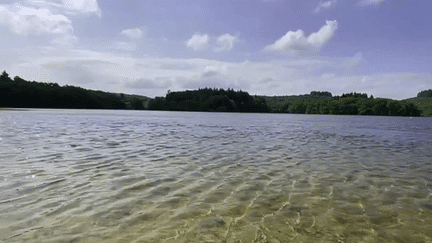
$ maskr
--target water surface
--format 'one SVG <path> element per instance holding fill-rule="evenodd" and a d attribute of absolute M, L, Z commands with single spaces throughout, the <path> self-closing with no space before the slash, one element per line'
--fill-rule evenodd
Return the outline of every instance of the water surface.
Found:
<path fill-rule="evenodd" d="M 11 242 L 270 242 L 432 242 L 432 119 L 422 118 L 299 115 L 285 114 L 250 114 L 126 111 L 74 110 L 0 110 L 0 241 Z"/>

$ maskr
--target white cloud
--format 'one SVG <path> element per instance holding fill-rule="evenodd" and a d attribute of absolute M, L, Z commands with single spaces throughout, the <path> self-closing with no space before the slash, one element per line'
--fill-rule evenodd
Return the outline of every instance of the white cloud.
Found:
<path fill-rule="evenodd" d="M 131 39 L 135 40 L 140 39 L 143 35 L 143 31 L 138 28 L 134 28 L 136 29 L 127 29 L 122 31 L 121 34 Z"/>
<path fill-rule="evenodd" d="M 101 11 L 98 5 L 97 0 L 27 0 L 23 2 L 40 8 L 44 8 L 55 9 L 59 11 L 63 12 L 67 14 L 95 14 L 101 18 Z"/>
<path fill-rule="evenodd" d="M 344 71 L 362 60 L 361 53 L 356 54 L 352 57 L 337 58 L 321 57 L 317 56 L 313 58 L 287 58 L 264 62 L 255 61 L 229 62 L 195 58 L 191 59 L 179 58 L 157 58 L 153 57 L 139 58 L 132 57 L 120 52 L 114 53 L 79 50 L 56 51 L 36 48 L 32 50 L 17 50 L 16 54 L 20 57 L 7 65 L 6 69 L 10 76 L 17 75 L 27 80 L 34 80 L 42 82 L 55 82 L 61 84 L 78 85 L 85 88 L 105 91 L 145 95 L 152 97 L 165 95 L 167 90 L 175 91 L 208 87 L 243 89 L 251 94 L 276 95 L 294 95 L 308 93 L 313 90 L 328 91 L 335 95 L 350 92 L 359 92 L 372 94 L 376 97 L 401 98 L 413 97 L 432 82 L 432 75 L 428 73 L 403 73 L 361 74 Z M 4 56 L 1 49 L 0 54 Z"/>
<path fill-rule="evenodd" d="M 215 51 L 227 51 L 231 50 L 238 41 L 238 37 L 233 36 L 227 33 L 222 35 L 217 38 L 217 43 L 218 47 L 215 48 Z"/>
<path fill-rule="evenodd" d="M 41 8 L 38 9 L 26 7 L 19 4 L 12 5 L 0 5 L 0 25 L 6 25 L 14 33 L 18 35 L 26 35 L 30 34 L 37 35 L 47 35 L 53 38 L 52 43 L 58 46 L 65 47 L 71 47 L 77 39 L 74 33 L 71 21 L 66 16 L 58 14 L 53 14 L 50 10 Z"/>
<path fill-rule="evenodd" d="M 378 5 L 385 1 L 386 0 L 363 0 L 359 2 L 358 1 L 357 6 L 363 6 L 361 7 L 368 6 Z"/>
<path fill-rule="evenodd" d="M 209 65 L 204 68 L 204 72 L 200 75 L 203 77 L 209 77 L 218 75 L 221 76 L 226 75 L 227 71 L 227 65 L 225 64 L 226 65 L 220 64 L 216 64 L 218 65 Z"/>
<path fill-rule="evenodd" d="M 400 99 L 415 97 L 419 91 L 426 89 L 427 85 L 432 81 L 432 74 L 428 73 L 383 73 L 385 74 L 361 75 L 343 76 L 331 74 L 326 74 L 322 75 L 320 83 L 323 83 L 334 95 L 339 94 L 353 92 L 360 92 L 377 97 Z"/>
<path fill-rule="evenodd" d="M 318 13 L 323 9 L 327 9 L 334 5 L 335 3 L 336 5 L 337 0 L 331 0 L 329 1 L 322 2 L 321 0 L 318 5 L 314 10 L 313 13 Z"/>
<path fill-rule="evenodd" d="M 199 50 L 205 50 L 209 48 L 209 43 L 210 39 L 208 34 L 194 34 L 186 43 L 187 47 L 192 49 L 196 51 Z"/>
<path fill-rule="evenodd" d="M 210 49 L 208 48 L 212 47 L 213 51 L 217 52 L 226 51 L 230 51 L 235 45 L 239 41 L 238 37 L 236 37 L 228 33 L 227 33 L 220 36 L 216 39 L 216 43 L 212 42 L 210 36 L 207 34 L 194 34 L 186 43 L 187 47 L 196 51 L 200 51 Z"/>
<path fill-rule="evenodd" d="M 67 9 L 71 11 L 74 11 L 82 13 L 93 13 L 101 17 L 101 12 L 98 6 L 97 0 L 63 0 L 63 6 Z"/>
<path fill-rule="evenodd" d="M 295 51 L 319 49 L 329 41 L 334 35 L 337 28 L 338 24 L 336 20 L 332 21 L 326 21 L 326 25 L 320 28 L 321 29 L 317 32 L 312 33 L 306 38 L 304 31 L 300 30 L 287 32 L 284 36 L 279 39 L 273 44 L 266 46 L 263 50 L 276 51 Z"/>

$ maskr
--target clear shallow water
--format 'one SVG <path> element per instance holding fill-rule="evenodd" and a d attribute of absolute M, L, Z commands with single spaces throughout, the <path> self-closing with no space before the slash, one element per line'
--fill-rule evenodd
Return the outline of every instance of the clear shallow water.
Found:
<path fill-rule="evenodd" d="M 0 241 L 11 242 L 273 242 L 432 242 L 432 120 L 424 118 L 286 115 L 268 114 L 187 113 L 167 112 L 55 110 L 0 110 Z"/>

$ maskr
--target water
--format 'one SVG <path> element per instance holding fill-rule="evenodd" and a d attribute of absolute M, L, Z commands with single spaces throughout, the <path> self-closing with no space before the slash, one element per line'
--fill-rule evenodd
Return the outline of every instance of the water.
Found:
<path fill-rule="evenodd" d="M 0 110 L 0 241 L 9 242 L 309 242 L 432 242 L 432 120 L 427 118 L 368 117 L 276 114 L 246 114 L 128 111 L 46 110 Z"/>

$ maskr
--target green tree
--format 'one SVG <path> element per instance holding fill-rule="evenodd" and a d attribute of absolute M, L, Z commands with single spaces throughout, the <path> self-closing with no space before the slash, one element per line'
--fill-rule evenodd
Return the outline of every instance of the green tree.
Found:
<path fill-rule="evenodd" d="M 5 71 L 0 76 L 1 81 L 0 84 L 0 94 L 1 92 L 0 106 L 23 108 L 68 108 L 103 109 L 125 109 L 125 103 L 121 101 L 119 96 L 114 94 L 98 91 L 87 90 L 79 87 L 69 86 L 60 87 L 57 83 L 44 83 L 32 81 L 32 82 L 27 81 L 16 76 L 12 82 L 8 75 Z"/>
<path fill-rule="evenodd" d="M 330 101 L 328 100 L 324 100 L 326 101 L 322 101 L 320 108 L 320 114 L 329 114 L 330 110 L 329 107 L 329 103 Z"/>
<path fill-rule="evenodd" d="M 358 113 L 358 109 L 356 103 L 357 99 L 353 98 L 348 98 L 344 99 L 341 99 L 338 104 L 340 105 L 340 114 L 355 115 L 359 114 Z"/>
<path fill-rule="evenodd" d="M 416 106 L 412 103 L 408 103 L 406 106 L 409 116 L 420 116 L 422 112 L 421 113 L 421 109 L 420 111 L 417 106 Z"/>
<path fill-rule="evenodd" d="M 382 99 L 380 100 L 373 100 L 375 101 L 373 107 L 372 106 L 372 111 L 373 115 L 382 115 L 384 116 L 389 114 L 389 110 L 387 106 L 387 101 Z"/>
<path fill-rule="evenodd" d="M 9 74 L 5 71 L 4 70 L 0 76 L 0 81 L 12 81 L 9 76 Z"/>
<path fill-rule="evenodd" d="M 397 116 L 400 114 L 398 113 L 401 108 L 401 106 L 399 102 L 397 101 L 391 100 L 393 101 L 388 101 L 387 106 L 387 107 L 389 111 L 388 115 L 391 116 Z"/>
<path fill-rule="evenodd" d="M 281 112 L 286 113 L 287 113 L 291 104 L 289 102 L 287 103 L 286 103 L 283 105 L 282 106 L 280 109 Z"/>
<path fill-rule="evenodd" d="M 374 101 L 370 99 L 360 99 L 358 103 L 359 104 L 358 113 L 360 115 L 373 115 L 372 107 L 374 106 Z"/>
<path fill-rule="evenodd" d="M 418 97 L 432 97 L 432 89 L 428 89 L 430 90 L 425 90 L 418 93 L 417 96 Z"/>
<path fill-rule="evenodd" d="M 155 97 L 154 99 L 149 101 L 148 108 L 150 110 L 167 110 L 168 106 L 166 101 L 164 97 Z"/>
<path fill-rule="evenodd" d="M 339 102 L 341 101 L 338 100 L 333 100 L 328 104 L 329 114 L 335 115 L 340 114 L 341 114 Z"/>
<path fill-rule="evenodd" d="M 305 100 L 301 100 L 296 102 L 291 106 L 291 111 L 292 113 L 303 114 L 306 112 L 307 104 Z"/>
<path fill-rule="evenodd" d="M 144 110 L 145 108 L 143 104 L 143 101 L 140 100 L 135 98 L 135 99 L 132 100 L 131 105 L 134 110 Z"/>

